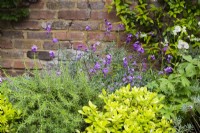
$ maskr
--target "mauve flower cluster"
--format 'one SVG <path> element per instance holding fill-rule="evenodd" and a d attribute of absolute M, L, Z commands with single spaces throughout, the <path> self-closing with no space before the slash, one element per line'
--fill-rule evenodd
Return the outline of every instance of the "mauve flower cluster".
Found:
<path fill-rule="evenodd" d="M 132 34 L 128 34 L 126 40 L 126 44 L 129 44 L 131 41 L 133 37 L 133 35 Z"/>
<path fill-rule="evenodd" d="M 133 45 L 134 50 L 140 53 L 144 53 L 144 48 L 142 47 L 140 42 L 138 41 L 136 41 Z"/>
<path fill-rule="evenodd" d="M 109 22 L 106 18 L 105 21 L 106 34 L 109 34 L 110 33 L 112 29 L 112 25 L 111 22 Z"/>

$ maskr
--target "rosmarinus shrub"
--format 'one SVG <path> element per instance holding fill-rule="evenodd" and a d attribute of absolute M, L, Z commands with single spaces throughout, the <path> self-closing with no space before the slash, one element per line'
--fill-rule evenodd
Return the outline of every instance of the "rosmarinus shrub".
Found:
<path fill-rule="evenodd" d="M 79 112 L 85 117 L 85 122 L 90 125 L 84 131 L 90 133 L 97 132 L 101 133 L 106 132 L 120 133 L 124 132 L 129 133 L 153 132 L 160 133 L 172 133 L 176 130 L 171 126 L 172 122 L 165 119 L 160 113 L 160 109 L 164 106 L 161 102 L 163 99 L 163 97 L 159 97 L 156 93 L 154 93 L 147 91 L 147 88 L 135 88 L 137 87 L 131 88 L 129 84 L 127 87 L 123 87 L 111 94 L 107 94 L 104 89 L 99 97 L 104 101 L 104 105 L 103 109 L 98 109 L 96 105 L 89 101 L 89 106 L 84 106 Z"/>
<path fill-rule="evenodd" d="M 4 96 L 0 91 L 0 131 L 1 133 L 16 132 L 15 124 L 20 120 L 21 116 L 21 111 L 19 110 L 14 109 L 6 96 Z M 3 86 L 0 86 L 0 90 L 2 87 Z"/>
<path fill-rule="evenodd" d="M 60 64 L 60 71 L 59 75 L 56 70 L 44 70 L 42 71 L 36 70 L 32 73 L 32 77 L 25 75 L 13 78 L 9 78 L 9 83 L 8 87 L 11 92 L 9 96 L 15 106 L 20 109 L 23 110 L 21 123 L 18 125 L 17 132 L 22 133 L 65 133 L 63 132 L 70 133 L 75 132 L 75 129 L 80 129 L 84 127 L 82 116 L 77 112 L 82 106 L 86 104 L 88 100 L 95 100 L 97 96 L 98 91 L 91 87 L 86 76 L 84 72 L 79 69 L 76 74 L 72 77 L 69 73 L 67 64 L 63 65 Z"/>

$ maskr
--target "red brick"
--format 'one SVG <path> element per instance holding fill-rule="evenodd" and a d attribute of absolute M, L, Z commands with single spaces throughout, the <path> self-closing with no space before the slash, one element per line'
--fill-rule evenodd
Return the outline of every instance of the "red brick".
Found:
<path fill-rule="evenodd" d="M 17 58 L 15 59 L 20 58 L 24 58 L 24 52 L 22 51 L 18 51 L 14 50 L 16 51 L 12 50 L 5 50 L 7 51 L 3 50 L 0 50 L 0 57 L 6 59 L 12 59 Z"/>
<path fill-rule="evenodd" d="M 37 40 L 15 40 L 14 43 L 14 48 L 19 49 L 31 49 L 32 46 L 35 45 L 39 48 L 37 49 L 42 49 L 41 43 L 42 45 L 41 41 Z"/>
<path fill-rule="evenodd" d="M 55 28 L 56 30 L 59 29 L 64 30 L 68 30 L 69 26 L 71 25 L 71 21 L 64 21 L 66 20 L 62 21 L 61 20 L 57 21 L 53 21 L 51 26 L 53 27 L 51 27 L 53 31 Z"/>
<path fill-rule="evenodd" d="M 90 16 L 90 11 L 88 10 L 83 9 L 81 10 L 67 10 L 59 11 L 58 14 L 58 18 L 60 19 L 75 20 L 85 20 L 89 18 Z"/>
<path fill-rule="evenodd" d="M 67 33 L 65 32 L 60 32 L 62 31 L 58 32 L 60 31 L 52 33 L 54 34 L 54 38 L 57 38 L 59 40 L 66 40 L 67 38 Z"/>
<path fill-rule="evenodd" d="M 2 33 L 2 37 L 13 39 L 11 38 L 24 38 L 23 33 L 22 31 L 14 31 L 10 30 L 8 31 L 3 31 Z"/>
<path fill-rule="evenodd" d="M 77 50 L 79 45 L 82 45 L 82 48 L 79 50 L 85 50 L 86 47 L 87 49 L 87 44 L 86 46 L 85 42 L 81 41 L 72 41 L 72 43 L 73 49 Z"/>
<path fill-rule="evenodd" d="M 27 38 L 30 39 L 51 39 L 52 38 L 52 34 L 50 34 L 52 33 L 48 34 L 45 32 L 41 32 L 31 31 L 33 32 L 28 32 L 27 34 Z"/>
<path fill-rule="evenodd" d="M 53 42 L 49 41 L 45 41 L 43 45 L 43 49 L 46 50 L 58 50 L 59 48 L 59 44 L 54 44 Z M 68 41 L 59 41 L 60 45 L 61 50 L 62 49 L 66 49 L 64 48 L 70 49 L 72 47 L 70 42 Z"/>
<path fill-rule="evenodd" d="M 101 32 L 89 32 L 88 35 L 88 40 L 104 41 L 114 41 L 118 38 L 117 37 L 115 33 L 111 33 L 107 35 L 105 33 Z"/>
<path fill-rule="evenodd" d="M 85 30 L 85 29 L 87 25 L 91 27 L 91 30 L 98 30 L 99 28 L 100 22 L 98 21 L 88 21 L 90 22 L 86 21 L 74 21 L 71 26 L 70 29 L 71 30 Z"/>
<path fill-rule="evenodd" d="M 67 33 L 67 39 L 70 40 L 75 41 L 79 41 L 84 40 L 85 36 L 85 33 L 84 32 L 80 32 L 70 31 Z"/>
<path fill-rule="evenodd" d="M 12 76 L 13 77 L 21 75 L 25 73 L 25 71 L 24 70 L 20 70 L 8 69 L 3 69 L 4 71 L 3 75 L 4 77 L 8 76 Z"/>
<path fill-rule="evenodd" d="M 105 11 L 100 11 L 92 10 L 91 13 L 91 19 L 96 20 L 101 20 L 105 19 L 117 21 L 121 21 L 120 20 L 116 15 L 116 12 L 112 12 L 108 13 Z"/>
<path fill-rule="evenodd" d="M 42 67 L 42 64 L 40 62 L 32 60 L 33 61 L 27 61 L 18 60 L 14 61 L 14 63 L 13 68 L 18 69 L 35 69 L 37 67 L 39 69 L 43 68 Z"/>
<path fill-rule="evenodd" d="M 83 1 L 79 1 L 77 4 L 77 8 L 82 9 L 88 9 L 89 7 L 89 2 L 88 4 L 87 0 L 81 0 Z"/>
<path fill-rule="evenodd" d="M 5 49 L 12 49 L 13 47 L 12 43 L 10 39 L 4 39 L 0 38 L 0 48 Z"/>
<path fill-rule="evenodd" d="M 3 68 L 8 68 L 6 69 L 11 68 L 12 68 L 13 64 L 13 60 L 8 60 L 2 59 L 4 60 L 0 60 L 0 66 Z"/>
<path fill-rule="evenodd" d="M 41 28 L 41 26 L 40 26 L 38 21 L 21 21 L 23 22 L 19 22 L 14 24 L 14 28 L 17 29 L 23 30 L 24 29 L 37 30 Z"/>
<path fill-rule="evenodd" d="M 91 8 L 91 9 L 96 10 L 100 9 L 104 9 L 104 3 L 100 1 L 95 1 L 97 2 L 91 2 L 89 3 Z"/>
<path fill-rule="evenodd" d="M 75 6 L 75 2 L 73 1 L 58 1 L 54 2 L 56 1 L 53 2 L 51 1 L 46 3 L 47 9 L 52 10 L 59 10 L 65 8 L 74 8 Z"/>
<path fill-rule="evenodd" d="M 55 12 L 50 11 L 46 11 L 41 10 L 37 11 L 31 11 L 30 16 L 29 15 L 30 19 L 54 19 L 56 16 L 56 12 L 54 11 Z"/>

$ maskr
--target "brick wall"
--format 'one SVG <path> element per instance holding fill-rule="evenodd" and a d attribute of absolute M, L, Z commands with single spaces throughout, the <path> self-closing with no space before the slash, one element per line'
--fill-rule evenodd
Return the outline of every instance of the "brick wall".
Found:
<path fill-rule="evenodd" d="M 45 51 L 47 52 L 50 50 L 55 50 L 59 47 L 52 43 L 52 38 L 58 38 L 63 48 L 76 49 L 79 44 L 84 44 L 87 42 L 87 38 L 85 29 L 86 25 L 91 26 L 92 30 L 88 32 L 88 39 L 90 43 L 97 41 L 101 41 L 108 42 L 113 40 L 118 42 L 120 39 L 116 37 L 117 23 L 119 20 L 114 12 L 108 14 L 104 4 L 111 2 L 111 0 L 39 0 L 39 2 L 30 6 L 30 14 L 28 18 L 20 22 L 10 22 L 12 23 L 4 22 L 0 22 L 0 66 L 10 74 L 14 76 L 23 73 L 25 66 L 29 68 L 33 68 L 33 60 L 27 57 L 27 53 L 31 48 L 34 44 L 38 46 L 40 52 L 44 52 L 41 56 L 45 55 Z M 105 32 L 104 20 L 105 18 L 112 22 L 113 22 L 113 29 L 109 37 L 104 40 L 104 30 Z M 47 36 L 46 32 L 44 29 L 47 23 L 52 24 L 52 32 Z"/>

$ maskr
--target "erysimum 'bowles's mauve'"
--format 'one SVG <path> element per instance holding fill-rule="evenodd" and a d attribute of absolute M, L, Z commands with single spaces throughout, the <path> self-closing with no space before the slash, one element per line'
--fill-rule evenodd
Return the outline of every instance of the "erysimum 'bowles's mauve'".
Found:
<path fill-rule="evenodd" d="M 132 34 L 128 34 L 126 40 L 127 45 L 129 43 L 130 43 L 133 37 L 133 35 Z"/>
<path fill-rule="evenodd" d="M 32 52 L 36 53 L 38 48 L 36 45 L 33 45 L 31 49 Z"/>
<path fill-rule="evenodd" d="M 172 59 L 174 58 L 170 55 L 167 55 L 166 59 L 169 64 L 171 62 L 171 58 Z"/>
<path fill-rule="evenodd" d="M 123 66 L 126 68 L 128 65 L 128 61 L 126 57 L 124 57 L 123 60 Z"/>
<path fill-rule="evenodd" d="M 169 66 L 164 69 L 164 70 L 166 74 L 169 74 L 173 72 L 173 71 L 172 67 Z"/>
<path fill-rule="evenodd" d="M 95 70 L 99 70 L 101 67 L 101 66 L 97 61 L 94 67 Z"/>
<path fill-rule="evenodd" d="M 58 39 L 57 38 L 53 38 L 53 41 L 52 39 L 53 43 L 57 43 L 58 41 Z"/>
<path fill-rule="evenodd" d="M 109 71 L 108 72 L 108 68 L 104 68 L 102 71 L 104 75 L 104 77 L 106 77 Z"/>
<path fill-rule="evenodd" d="M 91 30 L 91 27 L 87 25 L 85 29 L 87 31 Z"/>
<path fill-rule="evenodd" d="M 49 54 L 50 58 L 54 58 L 55 56 L 55 52 L 53 51 L 49 51 Z"/>

